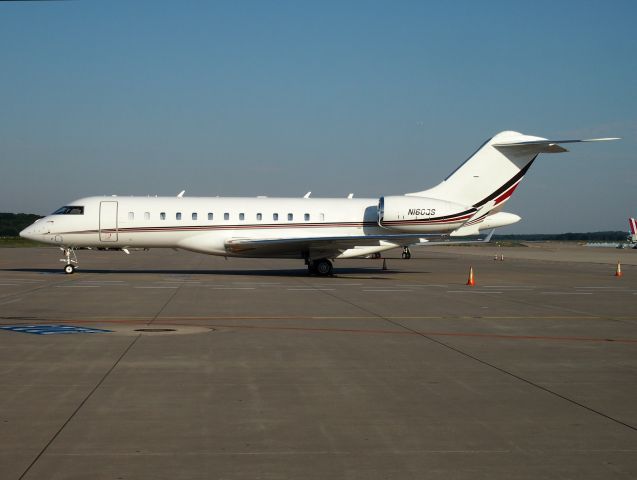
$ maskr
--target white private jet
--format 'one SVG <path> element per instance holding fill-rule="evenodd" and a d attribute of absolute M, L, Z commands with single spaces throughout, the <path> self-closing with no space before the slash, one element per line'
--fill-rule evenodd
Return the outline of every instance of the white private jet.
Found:
<path fill-rule="evenodd" d="M 491 138 L 443 181 L 431 189 L 402 195 L 357 199 L 350 195 L 346 198 L 287 198 L 184 197 L 182 192 L 176 197 L 127 197 L 107 196 L 83 198 L 72 202 L 30 225 L 19 234 L 23 237 L 60 246 L 64 251 L 65 273 L 74 273 L 77 260 L 74 251 L 82 247 L 119 249 L 128 253 L 128 248 L 177 248 L 213 255 L 260 258 L 303 258 L 311 274 L 331 275 L 333 259 L 359 257 L 410 244 L 432 244 L 431 237 L 449 242 L 450 237 L 475 236 L 482 230 L 510 225 L 519 221 L 520 216 L 500 211 L 539 154 L 567 152 L 560 144 L 568 143 L 615 140 L 610 138 L 582 140 L 551 140 L 505 130 Z"/>

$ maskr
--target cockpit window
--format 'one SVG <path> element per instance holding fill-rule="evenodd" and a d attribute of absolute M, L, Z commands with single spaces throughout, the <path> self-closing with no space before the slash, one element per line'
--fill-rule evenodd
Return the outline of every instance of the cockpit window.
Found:
<path fill-rule="evenodd" d="M 84 213 L 84 207 L 82 206 L 63 206 L 52 213 L 52 215 L 83 215 Z"/>

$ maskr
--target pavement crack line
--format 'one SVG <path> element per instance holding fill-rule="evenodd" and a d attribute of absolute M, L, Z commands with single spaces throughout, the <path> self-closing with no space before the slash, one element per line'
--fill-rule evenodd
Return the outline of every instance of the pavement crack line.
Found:
<path fill-rule="evenodd" d="M 104 382 L 139 339 L 142 335 L 137 335 L 129 345 L 125 349 L 109 369 L 102 377 L 99 381 L 80 403 L 67 419 L 37 455 L 20 476 L 17 480 L 22 480 L 58 437 L 64 429 L 77 414 L 87 402 Z"/>
<path fill-rule="evenodd" d="M 189 274 L 187 278 L 182 280 L 177 289 L 174 289 L 173 293 L 171 294 L 163 305 L 150 321 L 147 322 L 146 325 L 149 325 L 156 321 L 162 313 L 170 303 L 173 299 L 179 292 L 187 281 L 188 281 L 192 278 L 192 274 Z M 203 257 L 199 262 L 197 266 L 200 267 L 203 262 Z"/>
<path fill-rule="evenodd" d="M 340 297 L 330 291 L 318 290 L 326 295 L 346 303 L 402 329 L 409 331 L 436 344 L 481 364 L 529 385 L 586 410 L 594 414 L 637 432 L 637 427 L 604 413 L 548 388 L 503 368 L 488 362 L 460 349 L 400 323 L 370 310 L 353 302 Z"/>
<path fill-rule="evenodd" d="M 177 289 L 175 289 L 162 306 L 159 310 L 145 325 L 149 325 L 153 323 L 161 314 L 181 289 L 185 283 L 181 283 Z"/>
<path fill-rule="evenodd" d="M 26 295 L 41 290 L 61 286 L 75 282 L 82 281 L 86 281 L 86 277 L 78 278 L 73 278 L 66 274 L 63 278 L 56 282 L 54 279 L 54 281 L 45 283 L 26 290 L 0 295 L 0 305 L 7 303 L 13 299 L 18 298 L 19 300 L 22 295 Z M 91 279 L 98 276 L 96 274 L 89 277 Z"/>

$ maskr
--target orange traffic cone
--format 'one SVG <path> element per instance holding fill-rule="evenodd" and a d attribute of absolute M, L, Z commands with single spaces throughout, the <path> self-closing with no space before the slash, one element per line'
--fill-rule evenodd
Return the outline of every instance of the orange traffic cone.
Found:
<path fill-rule="evenodd" d="M 474 274 L 472 266 L 470 268 L 468 280 L 466 284 L 466 285 L 471 286 L 475 286 Z"/>
<path fill-rule="evenodd" d="M 619 261 L 618 260 L 615 275 L 617 277 L 622 277 L 621 265 Z"/>

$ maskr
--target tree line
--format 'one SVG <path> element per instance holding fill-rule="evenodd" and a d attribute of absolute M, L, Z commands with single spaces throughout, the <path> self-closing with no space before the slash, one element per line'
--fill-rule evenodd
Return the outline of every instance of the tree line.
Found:
<path fill-rule="evenodd" d="M 38 219 L 43 217 L 39 216 L 41 215 L 29 214 L 0 213 L 0 237 L 18 237 L 19 232 Z"/>
<path fill-rule="evenodd" d="M 502 235 L 494 234 L 493 240 L 541 241 L 576 241 L 599 242 L 618 242 L 625 241 L 628 235 L 626 231 L 600 231 L 598 232 L 572 233 L 574 232 L 558 234 L 514 234 Z"/>

